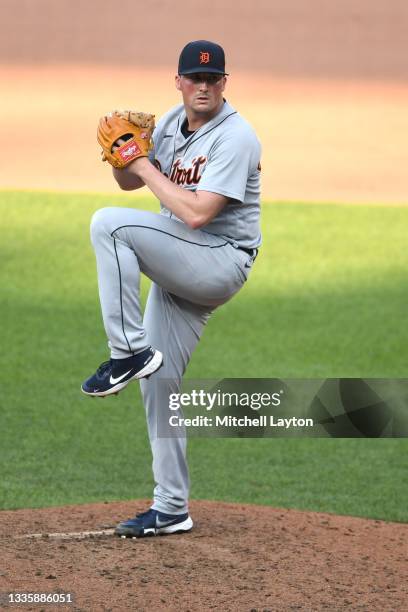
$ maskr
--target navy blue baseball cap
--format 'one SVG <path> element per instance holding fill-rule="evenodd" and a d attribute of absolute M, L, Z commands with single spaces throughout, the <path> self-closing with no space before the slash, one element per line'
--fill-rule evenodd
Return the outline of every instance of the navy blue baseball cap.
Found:
<path fill-rule="evenodd" d="M 196 73 L 213 73 L 226 75 L 225 68 L 225 56 L 223 48 L 216 43 L 204 40 L 199 40 L 188 43 L 181 52 L 178 67 L 178 75 L 186 75 Z"/>

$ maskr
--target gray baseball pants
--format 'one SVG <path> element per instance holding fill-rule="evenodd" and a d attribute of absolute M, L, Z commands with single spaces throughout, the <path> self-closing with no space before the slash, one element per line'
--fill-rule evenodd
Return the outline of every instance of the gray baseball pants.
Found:
<path fill-rule="evenodd" d="M 230 299 L 242 286 L 247 278 L 252 262 L 251 256 L 220 237 L 201 230 L 193 230 L 183 223 L 163 215 L 135 209 L 111 207 L 99 210 L 94 214 L 91 224 L 91 239 L 96 255 L 99 291 L 103 320 L 112 358 L 119 359 L 140 352 L 150 345 L 163 353 L 163 367 L 149 378 L 140 381 L 153 459 L 153 472 L 155 483 L 153 508 L 164 513 L 180 514 L 188 511 L 189 478 L 186 457 L 186 432 L 168 437 L 161 437 L 169 418 L 169 394 L 179 392 L 181 380 L 194 349 L 213 310 Z M 152 282 L 143 318 L 140 302 L 140 272 L 151 278 Z"/>

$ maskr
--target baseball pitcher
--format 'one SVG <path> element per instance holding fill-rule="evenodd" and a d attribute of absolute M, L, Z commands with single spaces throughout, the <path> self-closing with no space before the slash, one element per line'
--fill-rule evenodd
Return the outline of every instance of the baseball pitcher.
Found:
<path fill-rule="evenodd" d="M 187 532 L 194 526 L 188 510 L 189 483 L 185 436 L 159 437 L 160 425 L 169 418 L 169 394 L 179 392 L 182 377 L 196 345 L 212 312 L 233 297 L 245 283 L 255 260 L 261 241 L 259 220 L 260 210 L 260 144 L 252 128 L 223 97 L 227 79 L 224 51 L 219 44 L 201 40 L 188 43 L 181 52 L 175 83 L 184 101 L 164 115 L 155 128 L 154 115 L 130 111 L 114 111 L 99 121 L 98 140 L 103 150 L 103 159 L 111 163 L 114 177 L 123 190 L 134 190 L 146 185 L 160 202 L 160 214 L 129 208 L 107 207 L 96 212 L 91 221 L 91 238 L 96 256 L 100 302 L 111 358 L 102 364 L 81 386 L 86 395 L 102 397 L 119 392 L 131 382 L 139 379 L 144 404 L 153 459 L 155 486 L 152 506 L 147 511 L 119 524 L 115 531 L 118 536 L 132 537 Z M 140 276 L 143 272 L 152 282 L 143 317 L 140 304 Z"/>

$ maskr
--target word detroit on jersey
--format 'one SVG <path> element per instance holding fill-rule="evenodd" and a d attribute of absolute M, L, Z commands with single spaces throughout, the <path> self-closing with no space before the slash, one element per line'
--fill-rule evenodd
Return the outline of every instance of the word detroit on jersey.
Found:
<path fill-rule="evenodd" d="M 102 397 L 119 392 L 134 380 L 139 380 L 144 405 L 153 460 L 154 489 L 152 506 L 147 511 L 119 524 L 115 531 L 118 536 L 131 537 L 189 531 L 193 525 L 188 508 L 190 486 L 186 456 L 186 435 L 183 425 L 176 429 L 170 426 L 169 395 L 180 392 L 182 377 L 209 318 L 216 308 L 228 302 L 244 285 L 254 264 L 261 243 L 260 222 L 260 144 L 253 129 L 224 98 L 227 77 L 224 50 L 217 43 L 201 40 L 188 43 L 181 51 L 175 83 L 182 96 L 182 103 L 165 114 L 159 121 L 152 135 L 153 148 L 122 168 L 113 168 L 113 175 L 122 189 L 133 190 L 146 186 L 160 200 L 160 214 L 133 208 L 106 207 L 96 212 L 91 221 L 91 239 L 96 257 L 100 304 L 111 356 L 81 386 L 86 395 Z M 140 303 L 140 276 L 142 272 L 152 280 L 144 315 Z M 245 335 L 236 334 L 236 352 L 244 349 Z M 125 140 L 117 139 L 109 153 L 126 144 Z M 222 351 L 222 336 L 217 349 Z M 139 466 L 134 469 L 145 470 L 146 466 Z"/>

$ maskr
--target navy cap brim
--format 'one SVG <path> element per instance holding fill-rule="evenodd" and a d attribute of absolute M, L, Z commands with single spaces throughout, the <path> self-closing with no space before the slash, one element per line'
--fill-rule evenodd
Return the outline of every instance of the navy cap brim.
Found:
<path fill-rule="evenodd" d="M 224 76 L 228 76 L 229 74 L 214 68 L 206 68 L 203 66 L 204 67 L 185 70 L 179 73 L 179 75 L 185 75 L 197 73 L 210 73 L 219 74 Z"/>

